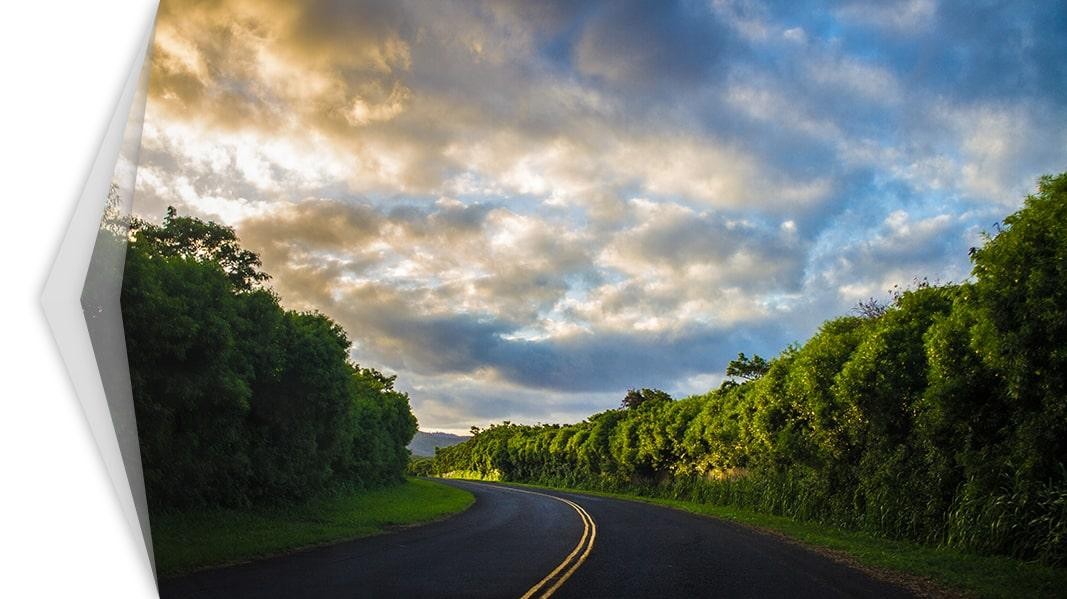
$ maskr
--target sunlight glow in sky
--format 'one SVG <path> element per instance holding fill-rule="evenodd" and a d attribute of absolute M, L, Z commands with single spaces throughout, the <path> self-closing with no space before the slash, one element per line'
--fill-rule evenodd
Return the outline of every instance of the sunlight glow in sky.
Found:
<path fill-rule="evenodd" d="M 135 203 L 137 214 L 158 221 L 166 207 L 233 225 L 246 246 L 258 252 L 288 308 L 316 308 L 342 323 L 354 341 L 353 360 L 399 375 L 423 430 L 461 431 L 505 419 L 524 423 L 575 421 L 619 403 L 627 387 L 659 387 L 679 396 L 717 386 L 727 362 L 740 351 L 770 355 L 811 335 L 820 322 L 916 277 L 956 282 L 968 276 L 967 249 L 1034 188 L 1038 175 L 1067 170 L 1067 10 L 1060 2 L 999 4 L 913 0 L 875 4 L 708 2 L 373 2 L 229 0 L 209 3 L 163 0 L 157 28 Z"/>

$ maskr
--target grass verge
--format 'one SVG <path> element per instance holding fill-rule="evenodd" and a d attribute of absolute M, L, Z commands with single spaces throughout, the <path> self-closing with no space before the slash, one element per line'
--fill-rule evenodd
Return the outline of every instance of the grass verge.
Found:
<path fill-rule="evenodd" d="M 231 564 L 319 545 L 381 533 L 390 527 L 424 523 L 463 511 L 473 504 L 475 498 L 469 492 L 429 481 L 409 478 L 401 485 L 312 500 L 302 505 L 255 508 L 247 510 L 223 509 L 168 514 L 152 519 L 152 532 L 158 573 L 163 578 L 210 567 Z"/>
<path fill-rule="evenodd" d="M 859 567 L 875 576 L 902 584 L 924 595 L 935 595 L 1014 599 L 1022 597 L 1067 597 L 1067 568 L 1059 568 L 998 556 L 987 556 L 887 539 L 861 532 L 847 530 L 729 507 L 695 502 L 571 488 L 549 487 L 508 482 L 520 486 L 558 490 L 647 503 L 744 524 L 807 546 L 840 561 Z"/>

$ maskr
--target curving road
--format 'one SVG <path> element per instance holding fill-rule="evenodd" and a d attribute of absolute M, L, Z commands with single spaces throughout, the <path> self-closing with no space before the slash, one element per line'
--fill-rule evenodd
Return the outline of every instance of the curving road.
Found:
<path fill-rule="evenodd" d="M 909 591 L 871 577 L 814 552 L 738 525 L 645 504 L 570 493 L 513 488 L 505 485 L 457 481 L 441 481 L 473 492 L 477 501 L 468 511 L 447 520 L 396 532 L 160 582 L 161 598 L 490 597 L 516 598 L 731 597 L 912 597 Z"/>

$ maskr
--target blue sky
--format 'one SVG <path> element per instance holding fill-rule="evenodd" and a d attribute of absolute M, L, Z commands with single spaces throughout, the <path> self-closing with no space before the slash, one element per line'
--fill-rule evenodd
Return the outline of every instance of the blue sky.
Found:
<path fill-rule="evenodd" d="M 1039 175 L 1067 170 L 1067 18 L 1063 3 L 947 3 L 923 0 L 878 3 L 630 2 L 224 2 L 209 4 L 164 0 L 157 27 L 135 206 L 140 215 L 158 219 L 166 207 L 233 225 L 246 245 L 260 253 L 286 306 L 321 310 L 342 323 L 355 341 L 352 360 L 398 374 L 424 430 L 460 430 L 494 421 L 560 422 L 618 405 L 627 387 L 659 387 L 680 396 L 717 386 L 727 361 L 741 351 L 769 355 L 810 336 L 821 322 L 916 278 L 954 282 L 968 277 L 967 249 L 1032 190 Z"/>

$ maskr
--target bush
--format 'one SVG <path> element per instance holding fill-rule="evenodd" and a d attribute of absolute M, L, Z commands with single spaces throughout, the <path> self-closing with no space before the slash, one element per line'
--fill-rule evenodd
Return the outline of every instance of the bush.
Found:
<path fill-rule="evenodd" d="M 131 230 L 121 298 L 142 461 L 150 510 L 157 512 L 199 506 L 239 506 L 257 502 L 303 499 L 334 488 L 381 484 L 401 480 L 409 458 L 406 446 L 417 428 L 406 395 L 393 389 L 393 378 L 348 364 L 349 340 L 341 327 L 322 314 L 283 310 L 274 294 L 260 286 L 269 277 L 259 270 L 259 257 L 239 246 L 231 228 L 169 213 L 161 227 L 137 221 Z"/>

